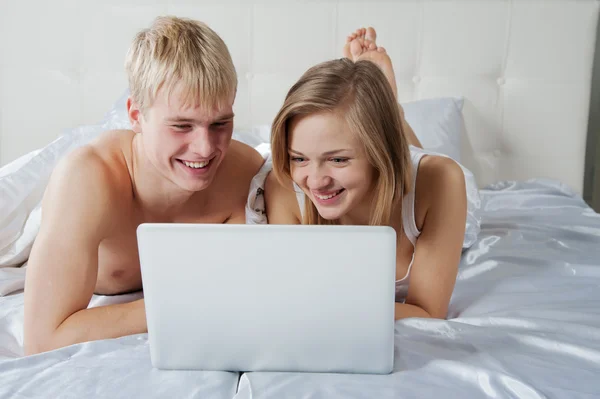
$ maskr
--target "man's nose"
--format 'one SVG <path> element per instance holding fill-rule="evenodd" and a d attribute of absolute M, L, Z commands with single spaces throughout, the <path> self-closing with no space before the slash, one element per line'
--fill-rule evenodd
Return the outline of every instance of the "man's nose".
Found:
<path fill-rule="evenodd" d="M 189 146 L 190 151 L 202 158 L 206 158 L 212 155 L 213 150 L 213 146 L 212 139 L 210 133 L 208 129 L 204 127 L 198 127 L 192 134 L 191 140 Z"/>

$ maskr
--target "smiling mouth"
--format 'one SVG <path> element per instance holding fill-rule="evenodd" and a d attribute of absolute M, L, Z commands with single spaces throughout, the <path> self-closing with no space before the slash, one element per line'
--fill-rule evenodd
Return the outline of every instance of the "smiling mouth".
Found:
<path fill-rule="evenodd" d="M 314 193 L 313 193 L 315 197 L 321 200 L 328 200 L 333 198 L 337 196 L 345 190 L 346 189 L 341 189 L 333 193 L 326 195 L 321 195 Z"/>
<path fill-rule="evenodd" d="M 190 161 L 180 160 L 178 159 L 181 163 L 188 167 L 192 169 L 201 169 L 207 167 L 211 161 L 211 160 L 204 161 L 198 162 L 194 161 Z"/>

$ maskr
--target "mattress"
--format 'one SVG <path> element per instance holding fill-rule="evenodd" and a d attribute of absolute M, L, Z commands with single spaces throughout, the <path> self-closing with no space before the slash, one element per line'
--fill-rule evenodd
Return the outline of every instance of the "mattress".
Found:
<path fill-rule="evenodd" d="M 523 182 L 503 181 L 481 190 L 482 208 L 481 232 L 476 243 L 463 254 L 447 320 L 407 319 L 395 322 L 394 372 L 389 375 L 359 375 L 292 373 L 243 373 L 155 370 L 151 365 L 146 334 L 80 344 L 30 357 L 22 357 L 23 297 L 21 288 L 26 269 L 0 269 L 0 291 L 17 291 L 0 298 L 0 397 L 127 397 L 293 398 L 411 398 L 434 397 L 591 398 L 600 396 L 600 261 L 600 215 L 591 210 L 579 196 L 557 181 L 537 179 Z M 90 306 L 134 299 L 142 294 L 114 297 L 94 297 Z"/>

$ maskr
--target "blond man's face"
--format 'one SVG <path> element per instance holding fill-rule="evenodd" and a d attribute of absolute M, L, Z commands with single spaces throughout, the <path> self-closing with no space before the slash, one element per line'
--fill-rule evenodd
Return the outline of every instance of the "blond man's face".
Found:
<path fill-rule="evenodd" d="M 161 89 L 151 107 L 145 110 L 140 118 L 140 127 L 145 151 L 150 161 L 163 176 L 184 190 L 194 192 L 206 189 L 214 178 L 218 168 L 225 156 L 232 138 L 233 126 L 233 106 L 234 96 L 219 107 L 210 108 L 189 106 L 184 103 L 181 90 L 176 87 L 169 96 Z"/>

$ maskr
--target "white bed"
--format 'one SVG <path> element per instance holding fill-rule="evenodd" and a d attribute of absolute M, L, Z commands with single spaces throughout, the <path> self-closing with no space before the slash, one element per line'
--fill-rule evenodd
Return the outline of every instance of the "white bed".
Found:
<path fill-rule="evenodd" d="M 447 321 L 412 319 L 396 322 L 395 372 L 388 376 L 355 376 L 326 374 L 166 372 L 151 369 L 146 334 L 83 344 L 32 357 L 22 357 L 23 285 L 26 267 L 0 267 L 0 397 L 209 397 L 224 398 L 341 397 L 448 397 L 591 398 L 600 396 L 600 254 L 600 217 L 582 201 L 583 180 L 592 69 L 600 1 L 585 1 L 386 1 L 363 3 L 347 1 L 268 2 L 156 0 L 96 3 L 70 0 L 48 3 L 35 0 L 0 4 L 0 165 L 0 266 L 13 266 L 25 261 L 39 221 L 39 199 L 55 161 L 108 127 L 127 126 L 121 110 L 126 83 L 123 70 L 124 53 L 135 31 L 147 26 L 155 16 L 169 13 L 203 20 L 220 33 L 230 48 L 240 79 L 235 107 L 237 137 L 257 145 L 266 140 L 265 130 L 290 86 L 306 68 L 318 62 L 340 56 L 346 34 L 359 26 L 376 26 L 380 43 L 392 54 L 401 101 L 412 109 L 413 120 L 427 145 L 437 145 L 428 128 L 435 122 L 450 144 L 460 138 L 460 160 L 474 175 L 482 191 L 481 231 L 475 245 L 464 253 Z M 451 97 L 464 99 L 459 125 L 451 114 L 430 114 Z M 130 300 L 131 296 L 94 297 L 91 305 Z M 413 101 L 433 98 L 436 104 Z"/>

